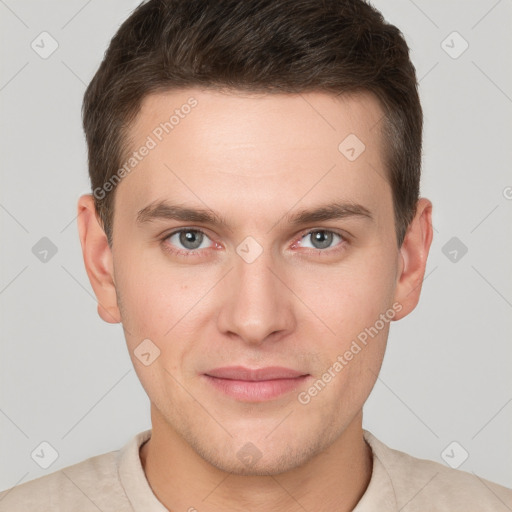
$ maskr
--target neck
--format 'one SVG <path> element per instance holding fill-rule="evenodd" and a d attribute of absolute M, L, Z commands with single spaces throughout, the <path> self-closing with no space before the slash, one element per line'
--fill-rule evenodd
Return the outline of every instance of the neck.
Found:
<path fill-rule="evenodd" d="M 153 428 L 151 439 L 143 445 L 140 451 L 141 462 L 152 490 L 162 504 L 171 511 L 186 510 L 203 512 L 244 511 L 262 512 L 308 510 L 349 512 L 354 508 L 368 486 L 372 471 L 372 452 L 363 438 L 361 411 L 328 449 L 312 458 L 302 466 L 281 474 L 266 476 L 243 476 L 227 473 L 211 465 L 199 456 L 164 420 L 152 405 L 151 414 Z"/>

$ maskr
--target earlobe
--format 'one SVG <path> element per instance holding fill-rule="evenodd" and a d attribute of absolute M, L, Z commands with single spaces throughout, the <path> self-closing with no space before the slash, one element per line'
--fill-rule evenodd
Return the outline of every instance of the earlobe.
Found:
<path fill-rule="evenodd" d="M 402 306 L 400 313 L 395 316 L 394 320 L 398 320 L 404 317 L 412 311 L 418 303 L 424 277 L 426 265 L 433 234 L 432 223 L 432 204 L 427 198 L 420 198 L 417 204 L 417 210 L 414 218 L 409 226 L 400 250 L 399 256 L 400 260 L 395 293 L 395 301 L 400 303 Z"/>
<path fill-rule="evenodd" d="M 92 194 L 87 194 L 80 197 L 78 203 L 78 229 L 84 262 L 89 279 L 95 293 L 98 303 L 98 313 L 105 322 L 112 323 L 122 322 L 117 302 L 117 298 L 113 272 L 113 261 L 112 252 L 108 244 L 106 235 L 98 220 Z"/>

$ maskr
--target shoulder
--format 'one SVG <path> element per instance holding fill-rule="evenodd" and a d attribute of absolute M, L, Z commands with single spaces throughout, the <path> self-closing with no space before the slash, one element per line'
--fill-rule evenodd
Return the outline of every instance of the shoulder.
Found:
<path fill-rule="evenodd" d="M 96 456 L 31 481 L 15 486 L 0 493 L 0 512 L 63 511 L 71 512 L 76 511 L 85 512 L 101 510 L 105 512 L 112 511 L 130 510 L 128 503 L 119 481 L 117 471 L 117 458 L 120 451 L 114 451 Z"/>
<path fill-rule="evenodd" d="M 512 507 L 512 490 L 482 478 L 476 474 L 454 469 L 434 461 L 417 458 L 403 452 L 390 448 L 370 433 L 365 430 L 365 439 L 372 449 L 375 458 L 379 461 L 385 473 L 383 477 L 388 478 L 394 493 L 398 509 L 403 509 L 409 512 L 428 510 L 439 512 L 449 512 L 475 510 L 480 512 L 489 511 L 510 511 Z"/>

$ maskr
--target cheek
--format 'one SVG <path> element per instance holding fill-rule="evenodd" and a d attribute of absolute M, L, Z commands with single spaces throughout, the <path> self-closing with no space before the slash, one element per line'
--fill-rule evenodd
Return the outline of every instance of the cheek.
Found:
<path fill-rule="evenodd" d="M 296 276 L 294 287 L 297 293 L 317 316 L 323 321 L 328 328 L 331 340 L 331 346 L 333 338 L 337 340 L 336 345 L 340 348 L 355 337 L 364 329 L 371 326 L 378 320 L 380 316 L 391 308 L 395 287 L 395 269 L 392 257 L 383 258 L 379 256 L 379 251 L 373 251 L 367 255 L 362 252 L 354 255 L 336 266 L 316 267 L 315 272 Z"/>
<path fill-rule="evenodd" d="M 199 300 L 206 293 L 205 288 L 208 283 L 190 272 L 163 264 L 156 258 L 152 261 L 136 255 L 128 255 L 116 264 L 116 284 L 122 304 L 121 313 L 126 341 L 134 367 L 143 386 L 150 397 L 158 402 L 158 396 L 166 396 L 174 393 L 171 375 L 180 380 L 187 355 L 193 348 L 191 341 L 191 324 L 197 323 L 197 316 L 201 311 Z M 138 357 L 142 346 L 147 347 L 143 351 L 159 355 L 147 367 Z M 143 340 L 151 340 L 150 345 L 142 345 Z"/>
<path fill-rule="evenodd" d="M 133 252 L 120 250 L 124 257 L 115 260 L 116 286 L 121 297 L 124 319 L 140 330 L 150 329 L 152 330 L 167 319 L 171 322 L 176 306 L 180 305 L 180 296 L 187 287 L 190 281 L 185 281 L 180 273 L 162 265 L 158 258 L 153 259 Z"/>
<path fill-rule="evenodd" d="M 211 287 L 212 271 L 206 268 L 202 270 L 198 267 L 172 266 L 165 259 L 165 255 L 147 257 L 135 254 L 128 254 L 120 261 L 116 262 L 116 284 L 121 301 L 121 314 L 128 344 L 133 351 L 142 340 L 150 339 L 157 345 L 161 353 L 162 360 L 166 360 L 172 366 L 178 365 L 179 360 L 190 347 L 191 326 L 201 326 L 204 299 Z"/>

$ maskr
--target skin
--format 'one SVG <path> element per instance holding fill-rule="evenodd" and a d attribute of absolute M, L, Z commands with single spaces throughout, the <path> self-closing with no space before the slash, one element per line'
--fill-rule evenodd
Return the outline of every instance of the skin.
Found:
<path fill-rule="evenodd" d="M 377 100 L 369 94 L 336 97 L 320 92 L 297 95 L 262 95 L 189 89 L 147 96 L 129 132 L 134 151 L 171 112 L 193 96 L 199 104 L 116 186 L 113 248 L 109 248 L 89 194 L 79 198 L 78 223 L 86 270 L 98 300 L 98 312 L 106 322 L 122 322 L 132 363 L 151 401 L 152 438 L 139 450 L 143 467 L 155 495 L 169 510 L 238 511 L 352 510 L 364 493 L 372 472 L 371 451 L 362 438 L 362 409 L 380 370 L 389 331 L 390 321 L 305 405 L 296 396 L 313 385 L 362 332 L 398 303 L 393 321 L 408 315 L 418 303 L 432 236 L 430 201 L 421 197 L 401 248 L 397 246 L 391 189 L 387 181 L 380 123 L 383 113 Z M 236 365 L 254 368 L 283 365 L 309 375 L 298 389 L 261 403 L 240 401 L 215 389 L 203 376 L 210 369 Z M 163 218 L 137 224 L 137 213 L 155 200 L 166 200 L 193 208 L 209 208 L 223 217 L 229 226 Z M 356 216 L 291 225 L 284 216 L 336 201 L 356 203 L 368 209 L 372 217 Z M 177 228 L 201 229 L 207 236 L 194 255 L 173 254 L 166 249 L 191 251 L 177 236 L 164 238 Z M 356 134 L 367 148 L 355 161 L 349 161 L 337 148 L 348 134 Z M 160 349 L 160 356 L 147 367 L 134 355 L 135 348 L 146 338 Z M 250 264 L 237 254 L 237 247 L 249 235 L 262 247 L 262 253 Z M 236 454 L 250 441 L 261 456 L 252 466 L 244 463 Z M 336 233 L 326 248 L 315 248 L 311 229 Z"/>

